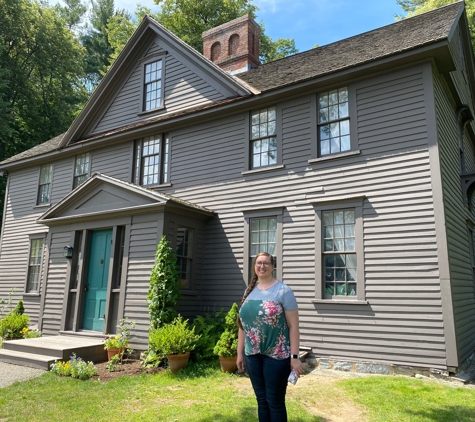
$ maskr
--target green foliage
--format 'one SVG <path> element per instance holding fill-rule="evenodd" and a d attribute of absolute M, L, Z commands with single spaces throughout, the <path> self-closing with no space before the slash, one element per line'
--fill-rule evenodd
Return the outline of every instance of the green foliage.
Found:
<path fill-rule="evenodd" d="M 27 327 L 23 329 L 22 332 L 24 338 L 37 338 L 41 337 L 42 333 L 42 332 L 37 329 L 31 329 Z"/>
<path fill-rule="evenodd" d="M 273 61 L 298 53 L 299 50 L 296 47 L 294 38 L 290 39 L 279 38 L 274 42 L 271 37 L 265 35 L 265 30 L 263 21 L 260 24 L 261 28 L 260 43 L 260 62 L 265 63 Z"/>
<path fill-rule="evenodd" d="M 169 246 L 165 236 L 163 236 L 160 242 L 157 246 L 156 259 L 156 263 L 152 269 L 151 273 L 149 290 L 147 298 L 148 307 L 150 315 L 150 326 L 151 330 L 161 327 L 164 324 L 170 323 L 177 316 L 176 306 L 180 297 L 179 274 L 177 264 L 177 257 L 175 251 Z"/>
<path fill-rule="evenodd" d="M 24 313 L 24 308 L 23 301 L 21 300 L 19 300 L 18 304 L 16 306 L 13 310 L 12 313 L 15 313 L 19 315 L 23 315 Z"/>
<path fill-rule="evenodd" d="M 195 329 L 195 333 L 201 336 L 197 343 L 194 352 L 194 354 L 197 360 L 209 359 L 214 357 L 214 353 L 213 350 L 220 336 L 224 329 L 224 323 L 225 323 L 223 310 L 221 310 L 212 315 L 208 313 L 203 316 L 197 316 L 192 323 Z"/>
<path fill-rule="evenodd" d="M 152 331 L 149 336 L 149 343 L 150 347 L 157 355 L 162 357 L 167 355 L 182 354 L 194 350 L 197 342 L 200 338 L 200 335 L 196 334 L 194 327 L 190 328 L 188 326 L 188 320 L 184 320 L 179 314 L 171 323 L 162 326 Z"/>
<path fill-rule="evenodd" d="M 0 316 L 9 313 L 12 308 L 13 296 L 14 292 L 18 289 L 12 287 L 8 293 L 8 299 L 0 299 Z"/>
<path fill-rule="evenodd" d="M 224 357 L 232 357 L 237 356 L 238 338 L 238 330 L 237 319 L 239 314 L 238 307 L 237 303 L 234 303 L 229 311 L 226 315 L 225 320 L 225 327 L 224 331 L 221 335 L 213 350 L 214 354 Z"/>
<path fill-rule="evenodd" d="M 110 360 L 107 362 L 106 367 L 109 372 L 114 372 L 118 369 L 116 368 L 122 364 L 121 357 L 118 355 L 113 355 Z"/>
<path fill-rule="evenodd" d="M 117 334 L 113 335 L 108 334 L 105 338 L 104 345 L 104 349 L 116 348 L 120 349 L 129 347 L 129 341 L 131 333 L 131 329 L 136 328 L 136 323 L 133 321 L 129 321 L 128 318 L 122 318 L 117 326 L 118 331 Z"/>
<path fill-rule="evenodd" d="M 23 329 L 28 327 L 29 320 L 29 316 L 25 314 L 21 315 L 13 312 L 0 319 L 0 337 L 6 338 L 17 339 L 23 338 Z"/>
<path fill-rule="evenodd" d="M 86 380 L 97 374 L 97 369 L 92 362 L 85 362 L 82 358 L 78 357 L 73 353 L 70 358 L 70 360 L 65 362 L 61 361 L 55 361 L 50 367 L 51 372 L 63 376 L 69 376 L 82 380 Z"/>

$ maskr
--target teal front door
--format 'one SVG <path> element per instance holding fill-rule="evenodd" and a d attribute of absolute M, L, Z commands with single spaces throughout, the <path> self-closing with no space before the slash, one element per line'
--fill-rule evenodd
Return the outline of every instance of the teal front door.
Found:
<path fill-rule="evenodd" d="M 105 317 L 106 305 L 107 287 L 109 271 L 109 265 L 111 248 L 112 230 L 107 230 L 93 231 L 90 240 L 90 250 L 87 277 L 85 290 L 86 290 L 85 296 L 83 320 L 83 328 L 87 330 L 99 331 L 103 331 Z"/>

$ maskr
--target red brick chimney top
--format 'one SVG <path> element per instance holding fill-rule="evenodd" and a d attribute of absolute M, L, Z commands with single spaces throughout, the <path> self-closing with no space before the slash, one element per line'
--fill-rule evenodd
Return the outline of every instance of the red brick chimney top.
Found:
<path fill-rule="evenodd" d="M 203 55 L 209 59 L 226 71 L 232 74 L 244 72 L 252 68 L 260 66 L 259 55 L 259 44 L 260 26 L 248 15 L 246 15 L 212 29 L 206 31 L 202 34 L 203 44 Z"/>

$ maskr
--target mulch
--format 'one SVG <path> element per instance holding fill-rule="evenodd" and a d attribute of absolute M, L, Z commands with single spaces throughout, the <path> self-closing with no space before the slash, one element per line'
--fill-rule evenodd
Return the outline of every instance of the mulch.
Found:
<path fill-rule="evenodd" d="M 137 359 L 125 358 L 122 363 L 122 365 L 117 365 L 115 372 L 110 372 L 107 368 L 107 362 L 95 363 L 95 367 L 97 368 L 98 374 L 90 379 L 93 380 L 99 380 L 103 382 L 107 382 L 113 379 L 123 376 L 138 376 L 144 373 L 148 374 L 152 374 L 160 372 L 166 370 L 162 367 L 154 368 L 146 368 L 141 365 L 141 361 Z"/>

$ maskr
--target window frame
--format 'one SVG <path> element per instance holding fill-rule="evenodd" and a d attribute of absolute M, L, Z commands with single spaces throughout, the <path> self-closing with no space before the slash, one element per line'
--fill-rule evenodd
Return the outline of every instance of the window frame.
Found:
<path fill-rule="evenodd" d="M 324 201 L 312 202 L 315 212 L 315 299 L 313 302 L 338 303 L 367 303 L 365 299 L 364 258 L 363 225 L 363 207 L 365 196 L 358 197 Z M 337 211 L 346 209 L 353 209 L 355 218 L 355 249 L 357 264 L 356 272 L 357 276 L 356 284 L 357 288 L 356 296 L 335 296 L 332 298 L 325 298 L 324 291 L 324 284 L 323 241 L 323 226 L 322 215 L 324 211 Z"/>
<path fill-rule="evenodd" d="M 140 82 L 141 86 L 140 93 L 140 103 L 138 115 L 143 114 L 152 113 L 161 110 L 165 108 L 165 91 L 166 69 L 166 52 L 162 52 L 164 53 L 154 55 L 153 57 L 149 57 L 140 62 L 141 68 L 141 77 Z M 161 91 L 160 104 L 156 107 L 149 109 L 146 108 L 146 67 L 151 64 L 160 61 L 161 61 L 162 68 L 160 81 L 161 83 Z"/>
<path fill-rule="evenodd" d="M 268 171 L 284 168 L 285 167 L 282 163 L 282 107 L 280 103 L 276 104 L 271 104 L 262 106 L 248 111 L 245 116 L 245 123 L 246 133 L 245 140 L 246 144 L 245 153 L 245 165 L 242 173 L 243 175 Z M 266 138 L 264 137 L 257 139 L 252 139 L 251 133 L 252 129 L 252 113 L 275 107 L 276 121 L 275 137 L 277 145 L 276 148 L 276 163 L 262 166 L 254 168 L 252 164 L 253 152 L 252 143 L 257 140 Z"/>
<path fill-rule="evenodd" d="M 277 218 L 276 237 L 276 248 L 274 257 L 275 257 L 277 264 L 277 270 L 275 276 L 278 280 L 282 280 L 283 275 L 282 256 L 283 224 L 283 219 L 284 207 L 274 207 L 276 208 L 262 209 L 243 210 L 244 224 L 243 258 L 243 275 L 246 285 L 249 285 L 251 274 L 251 235 L 250 237 L 251 229 L 251 220 L 257 218 Z"/>
<path fill-rule="evenodd" d="M 79 186 L 83 183 L 88 179 L 90 175 L 91 165 L 91 154 L 88 152 L 84 152 L 86 153 L 79 154 L 75 156 L 74 166 L 73 171 L 73 189 L 77 188 Z M 78 158 L 86 155 L 87 159 L 87 171 L 83 173 L 80 173 L 76 174 L 77 165 L 78 161 Z M 85 179 L 78 183 L 78 180 L 83 177 Z"/>
<path fill-rule="evenodd" d="M 318 162 L 340 158 L 352 155 L 360 154 L 357 131 L 358 131 L 357 122 L 356 92 L 356 88 L 354 84 L 345 84 L 326 88 L 319 91 L 314 95 L 312 95 L 311 104 L 311 113 L 314 123 L 312 126 L 312 139 L 315 139 L 312 143 L 312 158 L 308 162 L 309 164 L 318 163 Z M 350 149 L 346 151 L 342 151 L 323 155 L 320 154 L 319 117 L 319 95 L 337 89 L 337 90 L 342 88 L 346 87 L 348 91 L 348 101 L 349 123 Z"/>
<path fill-rule="evenodd" d="M 141 186 L 148 186 L 146 187 L 157 186 L 170 185 L 170 168 L 171 146 L 171 136 L 167 133 L 163 133 L 156 135 L 154 135 L 135 140 L 134 145 L 134 155 L 133 166 L 132 183 Z M 144 158 L 153 156 L 158 156 L 158 183 L 144 184 Z M 158 154 L 149 154 L 145 155 L 143 154 L 144 144 L 144 140 L 148 140 L 152 138 L 155 138 L 160 137 Z"/>
<path fill-rule="evenodd" d="M 46 234 L 38 234 L 29 236 L 29 245 L 27 261 L 26 277 L 24 291 L 25 294 L 31 294 L 36 295 L 40 294 L 41 280 L 43 268 L 45 250 L 46 238 Z M 31 262 L 33 250 L 33 242 L 38 242 L 36 241 L 41 241 L 41 248 L 37 248 L 40 250 L 39 263 L 31 265 Z M 32 267 L 37 268 L 37 273 L 38 277 L 37 282 L 36 289 L 32 289 L 32 284 L 30 279 L 32 272 Z"/>
<path fill-rule="evenodd" d="M 51 203 L 52 188 L 53 174 L 54 169 L 53 164 L 49 163 L 50 164 L 44 164 L 40 166 L 39 173 L 38 185 L 37 196 L 37 200 L 36 205 L 41 206 L 50 205 Z M 50 177 L 48 182 L 46 183 L 42 183 L 42 177 L 43 169 L 47 167 L 50 167 Z M 42 186 L 48 186 L 48 201 L 42 202 L 41 200 Z"/>

